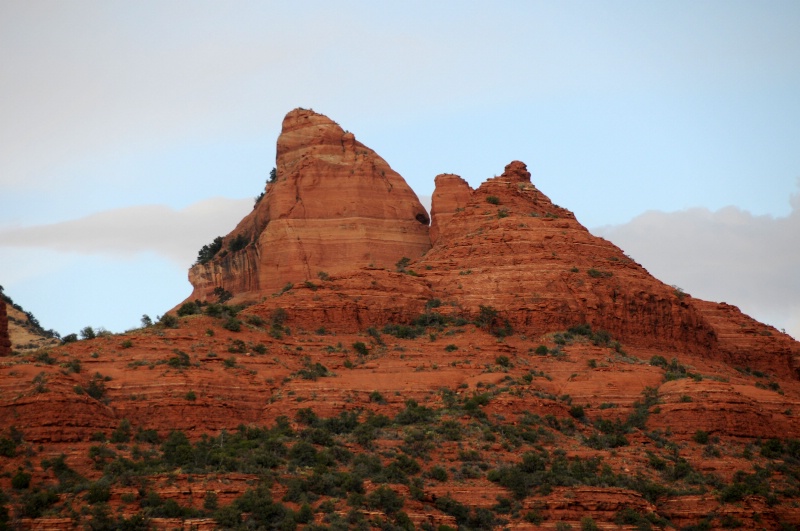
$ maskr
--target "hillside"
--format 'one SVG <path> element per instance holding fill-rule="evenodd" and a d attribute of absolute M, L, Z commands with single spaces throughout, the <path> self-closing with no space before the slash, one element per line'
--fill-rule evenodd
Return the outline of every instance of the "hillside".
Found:
<path fill-rule="evenodd" d="M 5 317 L 7 321 L 7 330 L 11 351 L 20 352 L 26 352 L 55 346 L 60 344 L 56 331 L 44 329 L 33 314 L 26 311 L 3 292 L 2 286 L 0 286 L 0 305 L 5 304 Z M 0 338 L 3 334 L 2 313 L 0 313 Z M 0 356 L 5 355 L 0 345 Z"/>
<path fill-rule="evenodd" d="M 0 359 L 0 480 L 9 527 L 28 529 L 495 529 L 779 529 L 800 526 L 800 421 L 799 342 L 725 304 L 702 301 L 664 284 L 611 243 L 589 233 L 569 210 L 554 204 L 533 184 L 525 163 L 514 161 L 474 190 L 456 175 L 438 175 L 429 220 L 405 182 L 379 157 L 327 117 L 297 109 L 288 114 L 278 143 L 276 175 L 252 213 L 190 269 L 195 293 L 158 322 L 128 333 L 78 341 Z"/>

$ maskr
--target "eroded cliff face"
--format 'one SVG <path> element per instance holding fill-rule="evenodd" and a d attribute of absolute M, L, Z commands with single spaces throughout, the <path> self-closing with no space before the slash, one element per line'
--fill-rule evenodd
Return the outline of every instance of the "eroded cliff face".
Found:
<path fill-rule="evenodd" d="M 440 235 L 447 227 L 452 216 L 464 209 L 472 194 L 473 190 L 466 181 L 459 176 L 452 174 L 441 174 L 435 177 L 435 189 L 431 199 L 431 219 L 430 236 L 433 246 L 437 243 Z"/>
<path fill-rule="evenodd" d="M 0 300 L 0 356 L 6 356 L 11 354 L 11 343 L 9 334 L 8 319 L 5 301 Z"/>
<path fill-rule="evenodd" d="M 209 263 L 194 265 L 188 274 L 194 290 L 190 298 L 204 300 L 219 286 L 241 299 L 256 299 L 275 292 L 289 284 L 317 278 L 320 272 L 333 274 L 365 267 L 392 267 L 400 258 L 418 259 L 431 247 L 428 232 L 429 217 L 415 194 L 400 175 L 383 159 L 327 117 L 309 110 L 297 109 L 286 115 L 277 145 L 277 179 L 268 185 L 264 196 L 251 213 L 224 239 L 222 249 Z"/>

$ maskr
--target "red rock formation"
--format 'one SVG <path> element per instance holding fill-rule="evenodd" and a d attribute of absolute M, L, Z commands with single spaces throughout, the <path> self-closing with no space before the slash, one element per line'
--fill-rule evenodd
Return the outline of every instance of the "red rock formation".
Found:
<path fill-rule="evenodd" d="M 308 111 L 293 111 L 286 120 L 278 151 L 278 178 L 256 209 L 226 239 L 226 244 L 242 233 L 259 236 L 253 242 L 192 270 L 198 298 L 217 285 L 243 296 L 280 291 L 232 316 L 184 315 L 173 329 L 162 325 L 16 356 L 0 365 L 0 413 L 6 470 L 29 469 L 37 489 L 57 484 L 45 462 L 63 454 L 68 465 L 91 481 L 163 449 L 150 429 L 163 438 L 176 428 L 192 440 L 268 426 L 284 416 L 294 433 L 272 441 L 310 441 L 321 452 L 368 453 L 388 470 L 393 455 L 417 456 L 421 468 L 411 482 L 386 484 L 404 499 L 403 511 L 416 525 L 458 527 L 452 499 L 486 519 L 492 510 L 516 530 L 568 523 L 574 527 L 614 528 L 670 519 L 671 527 L 798 527 L 796 441 L 800 436 L 800 382 L 797 377 L 800 343 L 745 316 L 734 306 L 697 300 L 661 283 L 614 245 L 589 233 L 569 211 L 554 204 L 532 184 L 525 164 L 515 161 L 474 191 L 457 176 L 438 176 L 432 207 L 432 248 L 426 253 L 417 238 L 426 226 L 407 217 L 418 211 L 405 200 L 404 182 L 387 180 L 377 205 L 358 206 L 328 181 L 343 182 L 354 197 L 368 198 L 383 167 L 380 160 L 325 118 Z M 182 469 L 111 483 L 111 512 L 131 516 L 144 505 L 130 502 L 145 484 L 162 498 L 200 511 L 207 492 L 215 492 L 223 508 L 257 482 L 258 476 L 232 472 L 220 464 L 190 472 Z M 64 516 L 89 514 L 86 495 L 61 490 L 61 504 L 43 518 L 14 520 L 19 528 L 71 529 L 78 524 Z M 328 518 L 362 509 L 376 525 L 385 515 L 373 504 L 350 506 L 345 497 L 324 492 L 311 502 L 317 524 Z M 268 475 L 272 500 L 285 500 L 292 482 L 309 479 L 311 470 L 277 458 Z M 523 479 L 513 468 L 528 453 L 548 455 L 549 465 L 528 460 L 542 475 L 530 492 L 516 492 Z M 376 248 L 384 262 L 379 266 L 337 261 L 325 238 L 343 245 L 342 257 Z M 554 334 L 582 322 L 608 331 L 619 344 Z M 351 429 L 307 426 L 310 410 L 322 418 L 353 412 L 360 425 Z M 474 323 L 483 306 L 497 310 L 496 326 L 510 325 L 514 332 L 501 339 Z M 211 519 L 152 520 L 154 528 L 217 527 Z M 10 493 L 16 519 L 27 495 L 11 487 L 13 472 L 0 475 L 0 490 Z M 136 434 L 131 444 L 98 445 L 114 435 L 125 418 Z M 397 413 L 411 408 L 411 401 L 435 411 L 435 418 L 398 420 Z M 398 272 L 389 249 L 417 259 Z M 389 247 L 372 246 L 373 238 L 395 238 Z M 363 480 L 367 500 L 378 482 Z M 375 413 L 388 417 L 363 431 Z M 345 459 L 329 468 L 352 472 Z M 507 472 L 517 482 L 496 482 Z M 433 465 L 447 471 L 434 480 Z M 329 272 L 317 279 L 316 266 Z M 264 271 L 277 272 L 278 283 Z"/>
<path fill-rule="evenodd" d="M 449 174 L 440 174 L 435 179 L 435 189 L 431 199 L 431 219 L 430 234 L 432 245 L 436 244 L 440 234 L 446 231 L 448 223 L 454 214 L 464 209 L 473 191 L 467 182 L 457 175 Z"/>
<path fill-rule="evenodd" d="M 268 185 L 265 195 L 250 214 L 224 239 L 223 248 L 210 262 L 193 266 L 188 276 L 194 287 L 190 300 L 207 298 L 218 286 L 241 298 L 258 299 L 260 295 L 272 294 L 288 284 L 316 278 L 320 271 L 333 274 L 368 266 L 392 268 L 400 258 L 418 259 L 430 246 L 428 231 L 429 218 L 416 195 L 401 177 L 379 156 L 327 117 L 309 110 L 297 109 L 286 115 L 277 145 L 277 179 Z"/>
<path fill-rule="evenodd" d="M 698 312 L 679 299 L 671 288 L 658 281 L 611 243 L 590 234 L 569 211 L 555 205 L 530 182 L 530 174 L 523 163 L 516 161 L 508 165 L 502 175 L 488 180 L 472 193 L 462 210 L 451 215 L 435 246 L 420 261 L 416 269 L 429 282 L 436 296 L 444 300 L 457 300 L 468 313 L 476 314 L 480 305 L 491 305 L 515 327 L 538 333 L 561 330 L 573 325 L 584 323 L 606 330 L 621 341 L 656 342 L 689 348 L 709 348 L 714 341 L 714 332 Z M 434 223 L 438 223 L 438 209 L 434 207 Z"/>
<path fill-rule="evenodd" d="M 0 300 L 0 356 L 6 356 L 11 354 L 11 343 L 9 333 L 8 318 L 7 316 L 6 305 L 4 301 Z"/>

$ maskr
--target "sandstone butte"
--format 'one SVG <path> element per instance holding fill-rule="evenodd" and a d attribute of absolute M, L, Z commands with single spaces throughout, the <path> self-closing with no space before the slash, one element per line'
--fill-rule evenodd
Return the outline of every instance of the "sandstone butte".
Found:
<path fill-rule="evenodd" d="M 229 234 L 217 256 L 190 271 L 194 292 L 173 316 L 134 331 L 13 355 L 0 362 L 0 487 L 6 494 L 9 526 L 22 529 L 137 528 L 175 529 L 281 528 L 442 529 L 648 529 L 793 529 L 800 525 L 800 383 L 798 377 L 799 342 L 726 304 L 702 301 L 661 283 L 613 244 L 590 234 L 569 211 L 554 204 L 533 184 L 525 164 L 515 161 L 475 189 L 453 174 L 437 176 L 430 222 L 409 187 L 380 158 L 324 116 L 299 109 L 288 114 L 278 145 L 277 177 L 252 213 Z M 231 302 L 218 304 L 214 287 L 232 293 Z M 227 244 L 241 234 L 247 242 L 240 250 Z"/>
<path fill-rule="evenodd" d="M 236 300 L 259 295 L 269 295 L 289 284 L 316 277 L 319 271 L 335 274 L 368 266 L 391 267 L 400 257 L 419 258 L 431 247 L 428 232 L 429 217 L 412 189 L 383 159 L 327 117 L 309 110 L 296 109 L 285 117 L 277 144 L 276 179 L 268 185 L 263 198 L 224 240 L 222 250 L 209 262 L 193 266 L 188 274 L 194 290 L 189 300 L 207 299 L 216 287 L 222 287 L 237 296 Z"/>

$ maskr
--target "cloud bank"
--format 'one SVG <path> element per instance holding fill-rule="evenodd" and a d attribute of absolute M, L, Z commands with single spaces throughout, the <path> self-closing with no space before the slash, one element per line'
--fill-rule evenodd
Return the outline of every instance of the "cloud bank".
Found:
<path fill-rule="evenodd" d="M 796 338 L 800 338 L 800 220 L 800 193 L 791 197 L 791 213 L 785 217 L 757 216 L 733 206 L 713 211 L 703 208 L 694 208 L 672 212 L 647 211 L 625 224 L 600 227 L 591 231 L 612 241 L 662 281 L 679 286 L 692 295 L 703 299 L 733 304 L 752 317 L 782 329 Z"/>
<path fill-rule="evenodd" d="M 0 228 L 0 247 L 33 248 L 86 255 L 103 255 L 120 258 L 129 258 L 139 254 L 152 253 L 166 258 L 181 267 L 188 268 L 194 261 L 199 248 L 219 235 L 227 234 L 252 208 L 252 199 L 213 198 L 193 204 L 179 211 L 163 205 L 142 205 L 104 211 L 81 218 L 57 223 L 33 226 Z"/>

